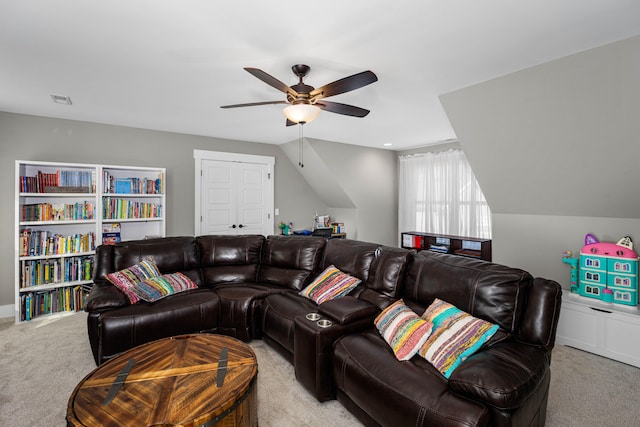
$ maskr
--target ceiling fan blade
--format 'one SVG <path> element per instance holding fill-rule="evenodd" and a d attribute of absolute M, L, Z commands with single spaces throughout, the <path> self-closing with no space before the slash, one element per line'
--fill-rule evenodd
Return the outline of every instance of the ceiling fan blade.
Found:
<path fill-rule="evenodd" d="M 338 80 L 311 91 L 310 94 L 311 99 L 319 99 L 337 95 L 343 93 L 354 90 L 375 82 L 379 79 L 377 77 L 372 71 L 365 71 L 360 73 Z"/>
<path fill-rule="evenodd" d="M 286 119 L 286 124 L 287 128 L 289 126 L 293 126 L 298 124 L 298 123 L 291 121 L 288 119 Z"/>
<path fill-rule="evenodd" d="M 265 72 L 261 70 L 256 68 L 246 67 L 245 70 L 257 78 L 278 90 L 282 92 L 290 95 L 295 98 L 299 96 L 299 94 L 284 83 L 272 76 Z"/>
<path fill-rule="evenodd" d="M 369 110 L 354 106 L 345 104 L 327 101 L 319 101 L 314 104 L 325 110 L 334 113 L 350 116 L 357 117 L 364 117 L 371 111 Z"/>
<path fill-rule="evenodd" d="M 284 101 L 266 101 L 264 102 L 260 102 L 248 103 L 240 104 L 226 105 L 219 107 L 222 108 L 235 108 L 239 107 L 258 106 L 262 105 L 281 104 L 288 104 L 288 102 Z"/>

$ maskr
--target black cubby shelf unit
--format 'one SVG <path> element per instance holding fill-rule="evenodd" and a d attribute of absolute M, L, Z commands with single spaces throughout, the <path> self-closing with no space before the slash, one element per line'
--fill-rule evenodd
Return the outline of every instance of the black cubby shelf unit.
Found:
<path fill-rule="evenodd" d="M 411 231 L 411 232 L 401 232 L 401 247 L 408 249 L 414 249 L 418 251 L 427 250 L 431 251 L 475 258 L 490 261 L 492 260 L 491 239 L 487 239 L 448 235 Z"/>

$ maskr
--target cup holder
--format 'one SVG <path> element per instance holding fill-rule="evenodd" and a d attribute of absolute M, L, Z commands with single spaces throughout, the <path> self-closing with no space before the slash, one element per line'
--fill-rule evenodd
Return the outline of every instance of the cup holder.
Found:
<path fill-rule="evenodd" d="M 306 314 L 306 319 L 311 321 L 315 321 L 319 320 L 321 316 L 317 313 L 310 313 Z"/>
<path fill-rule="evenodd" d="M 317 325 L 320 327 L 325 328 L 332 326 L 332 321 L 327 319 L 322 319 L 317 321 Z"/>

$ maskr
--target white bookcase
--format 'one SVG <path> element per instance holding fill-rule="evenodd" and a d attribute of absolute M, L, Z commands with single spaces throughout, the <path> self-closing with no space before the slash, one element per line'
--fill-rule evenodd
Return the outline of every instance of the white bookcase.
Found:
<path fill-rule="evenodd" d="M 87 292 L 90 288 L 96 247 L 103 243 L 103 232 L 113 240 L 130 240 L 165 236 L 166 229 L 165 212 L 166 201 L 165 188 L 166 169 L 158 168 L 30 161 L 16 162 L 15 213 L 15 323 L 69 314 L 82 309 Z"/>
<path fill-rule="evenodd" d="M 573 347 L 616 360 L 635 366 L 640 368 L 640 341 L 636 338 L 640 336 L 640 308 L 636 306 L 629 306 L 611 303 L 606 303 L 599 300 L 565 292 L 563 298 L 557 333 L 557 343 Z"/>

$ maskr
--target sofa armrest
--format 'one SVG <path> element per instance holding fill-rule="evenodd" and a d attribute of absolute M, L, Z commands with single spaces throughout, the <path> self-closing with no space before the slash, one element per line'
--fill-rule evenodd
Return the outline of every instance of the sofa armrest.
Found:
<path fill-rule="evenodd" d="M 485 402 L 501 410 L 509 410 L 520 407 L 534 395 L 540 393 L 544 395 L 548 390 L 550 375 L 550 360 L 549 355 L 544 349 L 513 340 L 508 340 L 481 351 L 470 357 L 465 361 L 454 371 L 449 379 L 449 386 L 451 390 L 470 399 Z"/>
<path fill-rule="evenodd" d="M 360 300 L 351 296 L 344 297 L 335 299 L 324 302 L 317 307 L 319 313 L 342 325 L 351 323 L 369 318 L 372 320 L 379 311 L 378 307 L 365 301 Z"/>
<path fill-rule="evenodd" d="M 130 305 L 130 302 L 125 294 L 111 284 L 106 283 L 96 282 L 92 287 L 86 302 L 85 307 L 85 312 L 99 312 L 113 309 Z"/>

